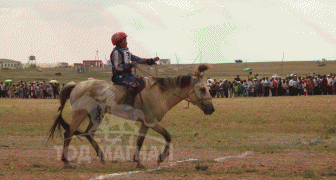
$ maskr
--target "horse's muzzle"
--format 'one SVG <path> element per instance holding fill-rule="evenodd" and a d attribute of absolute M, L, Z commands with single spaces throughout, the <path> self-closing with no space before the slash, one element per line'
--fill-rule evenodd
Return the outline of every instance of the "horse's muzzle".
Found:
<path fill-rule="evenodd" d="M 210 104 L 204 104 L 202 105 L 203 107 L 204 114 L 209 115 L 211 115 L 215 110 L 212 104 L 213 103 L 208 103 Z"/>

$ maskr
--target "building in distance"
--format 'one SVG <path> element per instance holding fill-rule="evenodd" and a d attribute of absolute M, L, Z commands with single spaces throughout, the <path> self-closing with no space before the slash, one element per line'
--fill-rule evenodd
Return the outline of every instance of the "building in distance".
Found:
<path fill-rule="evenodd" d="M 85 69 L 91 67 L 96 67 L 101 68 L 103 67 L 103 63 L 102 60 L 83 60 L 83 65 Z"/>
<path fill-rule="evenodd" d="M 20 61 L 18 61 L 7 59 L 0 59 L 0 69 L 18 69 L 22 68 L 22 65 Z"/>
<path fill-rule="evenodd" d="M 84 67 L 82 63 L 74 63 L 74 71 L 77 71 L 79 73 L 84 73 Z"/>
<path fill-rule="evenodd" d="M 107 60 L 105 65 L 103 66 L 107 67 L 111 67 L 112 65 L 110 58 L 109 60 Z"/>
<path fill-rule="evenodd" d="M 57 65 L 58 68 L 64 68 L 68 67 L 68 63 L 64 62 L 59 62 Z"/>
<path fill-rule="evenodd" d="M 36 67 L 36 57 L 32 55 L 30 56 L 29 57 L 28 63 L 24 65 L 24 68 L 28 68 L 35 69 Z"/>
<path fill-rule="evenodd" d="M 160 59 L 160 60 L 159 64 L 162 65 L 169 65 L 171 63 L 170 59 Z"/>
<path fill-rule="evenodd" d="M 82 69 L 83 68 L 83 64 L 81 63 L 74 63 L 74 70 L 77 71 L 79 70 L 77 69 Z"/>
<path fill-rule="evenodd" d="M 85 71 L 90 72 L 92 68 L 103 68 L 104 66 L 103 62 L 101 61 L 103 60 L 83 60 L 83 69 L 84 67 Z"/>

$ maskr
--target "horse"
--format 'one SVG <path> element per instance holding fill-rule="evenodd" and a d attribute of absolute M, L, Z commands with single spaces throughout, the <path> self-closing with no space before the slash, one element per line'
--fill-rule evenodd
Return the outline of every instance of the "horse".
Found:
<path fill-rule="evenodd" d="M 97 80 L 93 80 L 83 81 L 77 84 L 73 83 L 67 84 L 62 90 L 60 94 L 60 101 L 59 114 L 51 128 L 50 128 L 48 140 L 53 139 L 55 130 L 61 130 L 60 125 L 65 129 L 64 138 L 63 154 L 61 159 L 66 167 L 70 164 L 67 158 L 68 152 L 68 147 L 74 135 L 84 135 L 94 148 L 101 162 L 105 165 L 104 155 L 101 149 L 95 140 L 94 135 L 106 112 L 127 120 L 140 121 L 141 125 L 137 139 L 136 144 L 135 152 L 133 156 L 133 161 L 137 163 L 136 167 L 143 167 L 139 159 L 140 150 L 147 133 L 150 128 L 162 135 L 166 142 L 164 150 L 157 159 L 157 166 L 169 155 L 169 149 L 171 141 L 171 135 L 159 123 L 167 112 L 176 105 L 183 100 L 187 100 L 201 109 L 205 115 L 210 115 L 215 111 L 210 94 L 203 79 L 204 73 L 210 66 L 201 63 L 198 67 L 194 75 L 182 75 L 174 77 L 158 78 L 151 78 L 145 77 L 146 87 L 135 97 L 134 108 L 123 104 L 126 94 L 126 88 L 109 81 Z M 70 125 L 62 118 L 62 114 L 65 104 L 69 98 L 73 112 L 72 121 Z M 88 116 L 90 121 L 85 133 L 77 130 L 80 125 Z"/>

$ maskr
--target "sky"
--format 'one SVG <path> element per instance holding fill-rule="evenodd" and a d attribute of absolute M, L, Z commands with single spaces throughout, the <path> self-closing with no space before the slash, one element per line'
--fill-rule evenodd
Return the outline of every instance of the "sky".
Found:
<path fill-rule="evenodd" d="M 157 56 L 163 59 L 170 59 L 173 64 L 208 63 L 232 63 L 236 58 L 248 62 L 318 60 L 324 58 L 328 60 L 336 60 L 336 0 L 208 0 L 142 0 L 138 1 L 84 0 L 1 0 L 0 5 L 0 58 L 11 59 L 27 63 L 30 55 L 34 55 L 38 64 L 43 63 L 54 64 L 58 62 L 80 63 L 84 60 L 90 60 L 99 59 L 105 61 L 105 55 L 108 60 L 113 47 L 111 40 L 112 33 L 123 31 L 127 34 L 128 47 L 133 54 L 144 58 L 151 58 Z"/>

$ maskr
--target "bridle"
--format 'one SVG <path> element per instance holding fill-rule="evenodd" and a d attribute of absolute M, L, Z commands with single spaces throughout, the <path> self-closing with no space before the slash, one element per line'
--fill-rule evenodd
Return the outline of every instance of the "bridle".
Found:
<path fill-rule="evenodd" d="M 185 108 L 183 109 L 185 109 L 189 108 L 189 104 L 190 102 L 195 105 L 198 106 L 196 105 L 200 105 L 204 103 L 204 101 L 211 99 L 212 99 L 210 96 L 209 98 L 205 98 L 197 99 L 199 100 L 195 103 L 193 103 L 188 97 L 189 102 L 188 100 L 188 106 Z M 189 98 L 191 94 L 195 94 L 195 96 L 197 96 L 194 87 L 191 92 L 188 93 L 188 96 Z"/>

